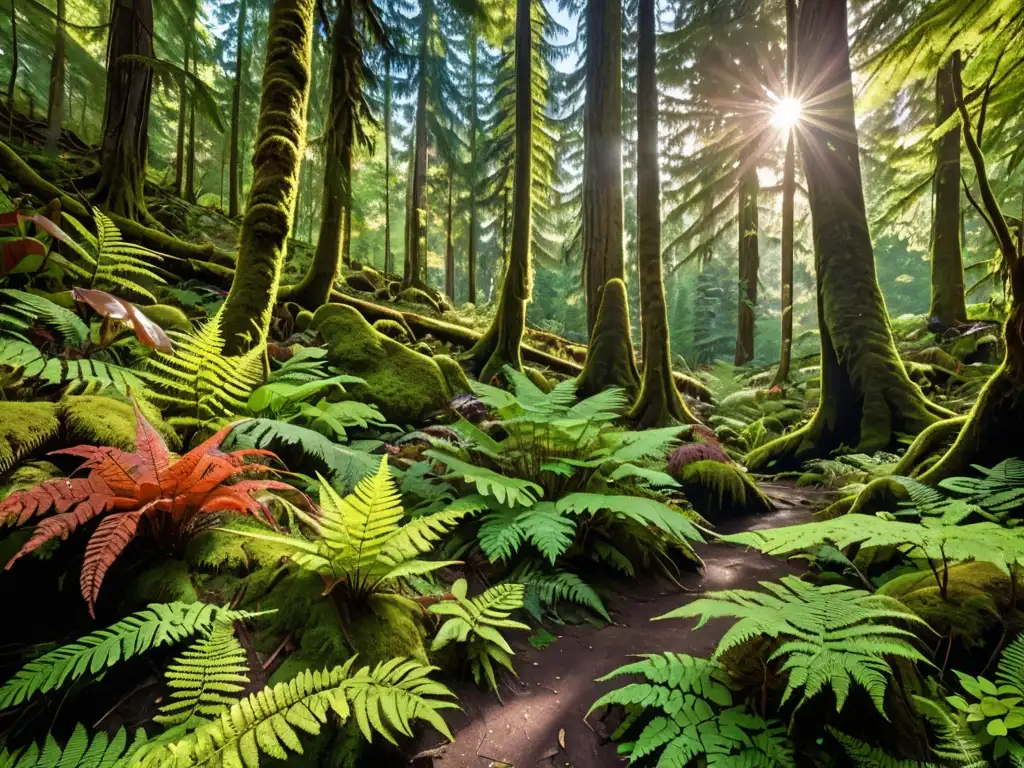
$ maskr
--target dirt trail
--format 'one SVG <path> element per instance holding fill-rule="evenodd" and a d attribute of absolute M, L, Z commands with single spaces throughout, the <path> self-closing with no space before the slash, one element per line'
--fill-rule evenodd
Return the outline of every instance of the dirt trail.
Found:
<path fill-rule="evenodd" d="M 698 631 L 692 631 L 693 621 L 648 621 L 708 591 L 731 588 L 754 588 L 760 580 L 773 580 L 797 570 L 797 566 L 727 545 L 711 544 L 697 549 L 706 565 L 705 574 L 691 573 L 682 578 L 683 590 L 667 580 L 646 580 L 621 593 L 609 606 L 615 624 L 599 629 L 588 625 L 557 628 L 558 640 L 543 650 L 533 649 L 522 635 L 512 641 L 519 678 L 502 690 L 503 706 L 493 695 L 470 684 L 457 690 L 464 711 L 448 718 L 457 741 L 439 745 L 440 737 L 421 741 L 422 757 L 414 763 L 425 768 L 555 768 L 620 768 L 623 764 L 596 714 L 588 725 L 583 718 L 593 701 L 622 682 L 596 683 L 595 679 L 622 665 L 630 654 L 670 651 L 701 655 L 710 655 L 728 624 L 718 621 Z M 805 523 L 826 498 L 821 491 L 778 485 L 761 486 L 775 501 L 778 509 L 769 515 L 738 517 L 719 527 L 721 533 Z M 559 743 L 559 732 L 564 730 L 564 749 Z"/>

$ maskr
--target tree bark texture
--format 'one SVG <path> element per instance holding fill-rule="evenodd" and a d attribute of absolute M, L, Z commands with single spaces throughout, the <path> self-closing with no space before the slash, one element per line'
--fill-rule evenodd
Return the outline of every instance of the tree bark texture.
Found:
<path fill-rule="evenodd" d="M 412 162 L 413 162 L 409 202 L 406 213 L 405 262 L 403 284 L 408 287 L 426 288 L 424 276 L 426 255 L 427 179 L 427 52 L 430 20 L 431 2 L 427 0 L 423 5 L 421 12 L 422 18 L 420 32 L 417 98 Z"/>
<path fill-rule="evenodd" d="M 46 149 L 50 152 L 56 153 L 61 133 L 61 129 L 65 108 L 66 63 L 66 33 L 65 26 L 66 0 L 57 0 L 56 7 L 56 24 L 54 50 L 50 73 L 48 101 L 48 123 Z"/>
<path fill-rule="evenodd" d="M 756 167 L 752 163 L 740 178 L 738 197 L 738 288 L 739 292 L 738 301 L 737 341 L 733 364 L 740 366 L 750 362 L 754 356 L 755 334 L 755 312 L 757 300 L 759 263 L 758 202 L 759 184 Z"/>
<path fill-rule="evenodd" d="M 241 96 L 245 38 L 245 30 L 247 22 L 247 0 L 239 0 L 239 10 L 237 22 L 236 53 L 235 69 L 232 98 L 230 136 L 229 191 L 228 213 L 231 218 L 239 217 L 241 188 L 239 175 L 241 162 L 239 153 Z"/>

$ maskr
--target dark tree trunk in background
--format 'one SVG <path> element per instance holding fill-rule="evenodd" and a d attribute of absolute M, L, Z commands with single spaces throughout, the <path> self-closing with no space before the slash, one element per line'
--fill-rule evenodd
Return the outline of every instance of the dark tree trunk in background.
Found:
<path fill-rule="evenodd" d="M 453 194 L 454 168 L 450 164 L 448 177 L 447 212 L 445 256 L 445 293 L 454 304 L 455 298 L 455 262 L 453 238 Z"/>
<path fill-rule="evenodd" d="M 66 0 L 57 0 L 56 9 L 56 25 L 54 50 L 50 73 L 48 100 L 48 123 L 46 149 L 50 152 L 56 152 L 65 110 L 66 54 L 65 24 Z"/>
<path fill-rule="evenodd" d="M 195 203 L 197 199 L 196 180 L 196 122 L 195 105 L 193 100 L 189 107 L 189 123 L 187 156 L 185 190 L 185 199 L 191 203 Z"/>
<path fill-rule="evenodd" d="M 759 183 L 756 166 L 751 163 L 740 179 L 738 197 L 738 243 L 739 281 L 737 339 L 734 364 L 740 367 L 754 358 L 755 329 L 755 310 L 757 301 L 759 258 L 758 225 L 758 203 Z"/>
<path fill-rule="evenodd" d="M 467 259 L 468 294 L 467 301 L 475 305 L 477 300 L 476 264 L 477 260 L 477 205 L 476 201 L 477 181 L 478 84 L 478 38 L 475 27 L 471 30 L 470 51 L 470 76 L 469 175 L 469 213 Z"/>
<path fill-rule="evenodd" d="M 17 19 L 16 8 L 17 0 L 11 0 L 10 5 L 11 35 L 11 67 L 7 92 L 7 105 L 9 113 L 10 123 L 8 127 L 8 134 L 10 138 L 15 110 L 15 95 L 19 63 L 19 48 L 17 30 Z"/>
<path fill-rule="evenodd" d="M 617 299 L 601 310 L 603 291 L 610 280 L 624 280 L 621 102 L 621 0 L 588 0 L 586 12 L 587 46 L 585 69 L 586 91 L 584 106 L 584 144 L 582 206 L 583 262 L 589 338 L 588 362 L 580 379 L 583 394 L 592 393 L 610 386 L 620 386 L 634 393 L 639 384 L 630 337 L 628 307 Z M 598 339 L 601 333 L 615 338 Z"/>
<path fill-rule="evenodd" d="M 532 124 L 533 120 L 532 85 L 531 0 L 516 0 L 515 43 L 515 162 L 513 182 L 512 242 L 505 275 L 501 288 L 496 314 L 488 330 L 471 350 L 472 366 L 480 381 L 488 382 L 507 365 L 522 370 L 521 343 L 525 328 L 526 305 L 529 299 L 531 274 L 532 160 Z"/>
<path fill-rule="evenodd" d="M 152 80 L 151 68 L 145 64 L 120 59 L 126 55 L 153 56 L 153 23 L 152 0 L 112 0 L 107 52 L 106 96 L 101 148 L 101 178 L 93 198 L 94 203 L 118 215 L 136 220 L 151 221 L 144 198 L 144 185 L 147 167 L 149 110 Z"/>
<path fill-rule="evenodd" d="M 237 22 L 236 53 L 235 71 L 232 96 L 230 136 L 229 189 L 228 215 L 235 219 L 240 213 L 240 203 L 241 187 L 239 174 L 241 161 L 239 156 L 240 126 L 240 117 L 245 31 L 247 20 L 247 0 L 239 0 L 239 10 Z"/>
<path fill-rule="evenodd" d="M 358 51 L 354 38 L 355 31 L 350 2 L 342 2 L 331 33 L 331 59 L 329 77 L 328 119 L 325 131 L 323 187 L 321 199 L 322 211 L 317 245 L 312 262 L 303 278 L 297 285 L 285 288 L 281 295 L 312 310 L 327 302 L 343 256 L 343 245 L 347 244 L 348 212 L 350 208 L 350 176 L 353 135 L 354 105 L 349 92 L 349 77 L 353 51 Z"/>
<path fill-rule="evenodd" d="M 411 186 L 411 191 L 406 213 L 404 286 L 426 288 L 424 277 L 426 255 L 427 179 L 427 75 L 426 70 L 431 1 L 423 2 L 420 35 L 419 60 L 419 80 L 417 93 Z"/>
<path fill-rule="evenodd" d="M 804 103 L 814 105 L 797 133 L 807 183 L 813 224 L 821 353 L 821 402 L 809 425 L 755 451 L 746 460 L 751 469 L 791 466 L 809 458 L 824 457 L 841 446 L 867 454 L 894 447 L 898 434 L 915 434 L 936 421 L 940 413 L 910 380 L 895 347 L 887 312 L 877 281 L 862 188 L 848 46 L 846 1 L 804 2 L 799 11 L 797 44 L 799 92 Z"/>
<path fill-rule="evenodd" d="M 936 142 L 935 153 L 936 163 L 933 182 L 934 208 L 932 227 L 931 290 L 930 320 L 936 320 L 944 329 L 965 322 L 967 318 L 960 224 L 960 159 L 961 129 L 958 123 Z M 954 84 L 960 77 L 960 53 L 956 50 L 938 72 L 936 87 L 936 125 L 944 124 L 956 111 Z"/>
<path fill-rule="evenodd" d="M 392 102 L 391 61 L 390 54 L 385 51 L 384 114 L 384 142 L 385 186 L 384 194 L 385 208 L 385 227 L 384 242 L 385 246 L 384 263 L 384 274 L 390 274 L 393 270 L 393 258 L 391 244 L 391 203 L 390 199 L 391 183 L 390 167 L 391 159 L 391 140 Z"/>
<path fill-rule="evenodd" d="M 352 200 L 352 165 L 353 143 L 352 127 L 350 122 L 348 145 L 345 152 L 343 177 L 344 185 L 344 227 L 342 243 L 342 263 L 348 265 L 351 261 Z"/>
<path fill-rule="evenodd" d="M 179 82 L 179 96 L 174 185 L 178 196 L 184 198 L 186 194 L 186 172 L 188 99 L 186 77 L 182 75 Z M 184 71 L 188 72 L 190 67 L 190 54 L 192 33 L 191 28 L 186 32 L 186 37 L 184 41 Z"/>
<path fill-rule="evenodd" d="M 258 347 L 264 342 L 275 302 L 288 238 L 294 218 L 300 167 L 305 147 L 314 0 L 274 0 L 270 10 L 266 59 L 262 82 L 260 109 L 253 158 L 254 174 L 241 232 L 238 259 L 232 286 L 220 314 L 225 341 L 225 355 L 241 354 Z"/>

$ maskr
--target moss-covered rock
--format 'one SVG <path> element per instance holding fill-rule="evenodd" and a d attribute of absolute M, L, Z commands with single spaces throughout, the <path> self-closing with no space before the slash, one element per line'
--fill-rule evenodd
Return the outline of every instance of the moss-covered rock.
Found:
<path fill-rule="evenodd" d="M 468 378 L 464 370 L 458 362 L 450 356 L 446 355 L 434 355 L 433 359 L 440 369 L 453 395 L 465 393 L 471 393 L 472 389 Z"/>
<path fill-rule="evenodd" d="M 57 416 L 57 404 L 48 402 L 34 402 L 0 401 L 0 473 L 4 472 L 16 462 L 26 457 L 58 434 L 60 423 Z"/>
<path fill-rule="evenodd" d="M 982 648 L 1001 624 L 1002 611 L 1008 607 L 1010 588 L 1009 577 L 993 564 L 981 562 L 954 564 L 949 567 L 947 591 L 944 600 L 934 574 L 929 570 L 902 575 L 884 584 L 877 592 L 898 599 L 926 622 L 939 636 L 948 636 L 952 632 L 954 638 L 966 651 L 976 651 Z M 928 631 L 927 638 L 933 640 L 936 636 Z"/>
<path fill-rule="evenodd" d="M 309 328 L 316 331 L 326 344 L 330 362 L 346 373 L 362 377 L 368 384 L 347 386 L 354 398 L 376 405 L 390 422 L 402 424 L 420 421 L 430 413 L 440 410 L 449 402 L 453 393 L 437 363 L 431 358 L 416 352 L 376 331 L 356 309 L 345 305 L 330 304 L 317 309 Z"/>
<path fill-rule="evenodd" d="M 402 324 L 394 320 L 386 318 L 382 318 L 372 323 L 375 330 L 391 339 L 405 343 L 410 340 L 406 331 Z"/>
<path fill-rule="evenodd" d="M 271 567 L 279 564 L 293 554 L 293 549 L 269 541 L 235 535 L 232 531 L 267 533 L 267 526 L 259 521 L 249 517 L 233 516 L 215 529 L 204 530 L 191 537 L 186 547 L 184 558 L 194 568 L 207 571 L 218 571 L 223 569 L 247 571 L 254 566 Z"/>
<path fill-rule="evenodd" d="M 184 332 L 192 332 L 192 325 L 187 316 L 180 308 L 169 305 L 157 304 L 150 306 L 142 307 L 143 313 L 164 330 L 172 330 Z"/>
<path fill-rule="evenodd" d="M 736 465 L 712 460 L 704 460 L 686 464 L 681 468 L 678 478 L 687 497 L 696 510 L 709 519 L 714 520 L 716 516 L 770 512 L 772 504 L 745 472 Z"/>
<path fill-rule="evenodd" d="M 129 451 L 135 448 L 136 421 L 133 407 L 130 403 L 102 395 L 73 395 L 64 397 L 59 403 L 59 416 L 66 429 L 69 441 L 74 444 L 82 443 L 113 446 Z M 181 446 L 180 439 L 172 427 L 164 422 L 159 411 L 149 403 L 140 400 L 139 405 L 146 417 L 171 449 L 175 449 Z"/>
<path fill-rule="evenodd" d="M 422 609 L 415 603 L 398 595 L 382 594 L 371 596 L 364 614 L 353 618 L 348 634 L 362 663 L 372 665 L 397 657 L 410 657 L 426 662 L 427 654 L 425 645 L 426 635 Z"/>

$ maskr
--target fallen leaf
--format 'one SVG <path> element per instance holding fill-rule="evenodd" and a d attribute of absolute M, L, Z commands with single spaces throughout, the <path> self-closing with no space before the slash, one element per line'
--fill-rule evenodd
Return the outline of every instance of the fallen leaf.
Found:
<path fill-rule="evenodd" d="M 558 741 L 559 745 L 563 751 L 566 747 L 565 738 L 565 729 L 559 729 L 558 736 Z"/>

